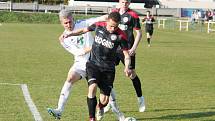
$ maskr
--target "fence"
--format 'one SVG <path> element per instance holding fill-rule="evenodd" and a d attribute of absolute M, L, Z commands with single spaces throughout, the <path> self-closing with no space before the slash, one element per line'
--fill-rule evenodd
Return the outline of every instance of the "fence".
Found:
<path fill-rule="evenodd" d="M 191 22 L 189 18 L 170 17 L 167 17 L 163 18 L 165 17 L 160 18 L 162 17 L 157 17 L 156 20 L 157 21 L 154 26 L 158 29 L 162 29 L 178 31 L 183 31 L 198 32 L 211 33 L 213 32 L 214 34 L 215 28 L 215 22 L 209 21 L 211 22 L 205 21 L 195 22 Z"/>
<path fill-rule="evenodd" d="M 163 28 L 173 30 L 179 30 L 183 31 L 185 30 L 189 31 L 202 32 L 209 32 L 207 33 L 213 32 L 215 28 L 215 24 L 210 24 L 210 26 L 204 22 L 194 23 L 187 19 L 181 21 L 182 23 L 178 22 L 182 19 L 180 15 L 181 15 L 181 9 L 176 9 L 160 8 L 154 8 L 150 9 L 138 9 L 136 10 L 140 16 L 145 14 L 147 10 L 150 10 L 153 15 L 156 16 L 159 24 L 157 25 L 159 29 Z M 47 12 L 45 13 L 52 12 L 58 12 L 63 9 L 67 9 L 72 11 L 74 13 L 81 13 L 86 15 L 91 14 L 105 14 L 109 12 L 111 8 L 109 7 L 93 6 L 87 5 L 89 6 L 70 6 L 59 4 L 61 5 L 46 5 L 38 4 L 37 2 L 31 3 L 13 3 L 9 1 L 10 2 L 0 2 L 0 10 L 19 11 L 24 11 L 43 12 Z M 161 19 L 166 19 L 163 21 L 158 21 Z M 169 17 L 164 17 L 166 16 L 171 16 Z M 186 23 L 186 27 L 185 25 Z"/>
<path fill-rule="evenodd" d="M 12 5 L 11 1 L 7 1 L 9 2 L 0 2 L 0 9 L 12 11 Z"/>
<path fill-rule="evenodd" d="M 110 7 L 93 6 L 87 5 L 89 6 L 70 6 L 61 4 L 57 5 L 48 5 L 38 4 L 37 2 L 29 3 L 13 3 L 10 1 L 6 2 L 0 2 L 0 10 L 18 11 L 25 11 L 42 12 L 58 12 L 63 9 L 67 9 L 73 11 L 75 13 L 83 13 L 87 15 L 88 14 L 105 14 L 109 12 L 110 11 Z"/>

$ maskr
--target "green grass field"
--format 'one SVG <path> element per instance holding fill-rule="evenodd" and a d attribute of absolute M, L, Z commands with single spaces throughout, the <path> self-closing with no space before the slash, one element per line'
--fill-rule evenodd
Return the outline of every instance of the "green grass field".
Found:
<path fill-rule="evenodd" d="M 142 82 L 143 93 L 146 99 L 146 112 L 142 113 L 138 112 L 136 95 L 131 82 L 124 74 L 122 65 L 118 66 L 116 75 L 115 88 L 119 105 L 121 110 L 125 115 L 134 117 L 139 121 L 215 121 L 215 33 L 210 34 L 195 32 L 180 32 L 176 30 L 155 30 L 152 47 L 148 48 L 145 39 L 145 33 L 137 51 L 137 61 L 136 70 Z M 62 48 L 59 43 L 57 38 L 64 29 L 59 25 L 51 24 L 3 24 L 0 28 L 0 83 L 27 84 L 32 98 L 40 113 L 44 121 L 50 121 L 55 120 L 46 113 L 46 107 L 56 107 L 60 91 L 66 77 L 68 71 L 73 61 L 73 57 Z M 34 119 L 24 99 L 21 88 L 18 86 L 4 85 L 0 84 L 0 121 L 33 121 Z M 88 121 L 88 112 L 86 100 L 87 90 L 87 84 L 85 80 L 82 80 L 75 85 L 62 117 L 61 121 Z M 116 121 L 114 114 L 110 112 L 105 115 L 104 121 Z"/>

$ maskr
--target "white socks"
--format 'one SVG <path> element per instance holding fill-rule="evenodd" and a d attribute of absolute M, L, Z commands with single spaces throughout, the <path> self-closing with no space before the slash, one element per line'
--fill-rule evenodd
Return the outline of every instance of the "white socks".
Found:
<path fill-rule="evenodd" d="M 120 112 L 116 102 L 116 96 L 115 91 L 112 87 L 111 94 L 109 101 L 109 102 L 111 106 L 112 111 L 116 114 L 118 114 Z"/>
<path fill-rule="evenodd" d="M 71 88 L 72 88 L 72 84 L 70 82 L 66 81 L 65 81 L 64 85 L 61 91 L 58 103 L 58 108 L 56 109 L 62 112 L 64 109 L 64 107 L 70 94 Z"/>

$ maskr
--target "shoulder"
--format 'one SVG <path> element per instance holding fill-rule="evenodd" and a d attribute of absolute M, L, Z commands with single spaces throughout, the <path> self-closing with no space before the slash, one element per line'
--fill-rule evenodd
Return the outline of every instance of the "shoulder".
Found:
<path fill-rule="evenodd" d="M 116 32 L 120 37 L 121 38 L 124 40 L 127 40 L 127 36 L 119 27 L 116 31 Z"/>
<path fill-rule="evenodd" d="M 112 12 L 119 12 L 119 8 L 115 8 L 110 11 Z"/>
<path fill-rule="evenodd" d="M 153 19 L 154 19 L 154 16 L 151 15 L 150 18 Z"/>
<path fill-rule="evenodd" d="M 82 20 L 77 20 L 76 19 L 75 24 L 82 24 L 86 22 L 86 20 L 84 19 L 80 19 Z"/>
<path fill-rule="evenodd" d="M 86 20 L 82 19 L 84 20 L 79 20 L 75 21 L 75 27 L 80 28 L 81 26 L 81 28 L 86 26 Z"/>
<path fill-rule="evenodd" d="M 96 22 L 95 25 L 98 26 L 106 26 L 107 25 L 106 22 Z"/>
<path fill-rule="evenodd" d="M 131 9 L 130 9 L 126 12 L 129 14 L 134 18 L 139 18 L 139 16 L 136 12 Z"/>

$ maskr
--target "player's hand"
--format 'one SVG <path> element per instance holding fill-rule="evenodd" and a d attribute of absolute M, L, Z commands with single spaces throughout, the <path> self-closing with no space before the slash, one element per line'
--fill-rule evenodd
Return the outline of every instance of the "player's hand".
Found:
<path fill-rule="evenodd" d="M 66 38 L 70 36 L 68 34 L 64 34 L 64 33 L 60 35 L 59 40 L 61 42 Z"/>
<path fill-rule="evenodd" d="M 129 68 L 125 68 L 124 71 L 127 77 L 130 77 L 131 73 L 131 70 Z"/>
<path fill-rule="evenodd" d="M 64 39 L 65 38 L 64 34 L 61 34 L 59 38 L 59 40 L 61 43 Z"/>
<path fill-rule="evenodd" d="M 130 56 L 134 56 L 136 52 L 135 51 L 135 50 L 131 48 L 132 49 L 128 50 Z"/>

